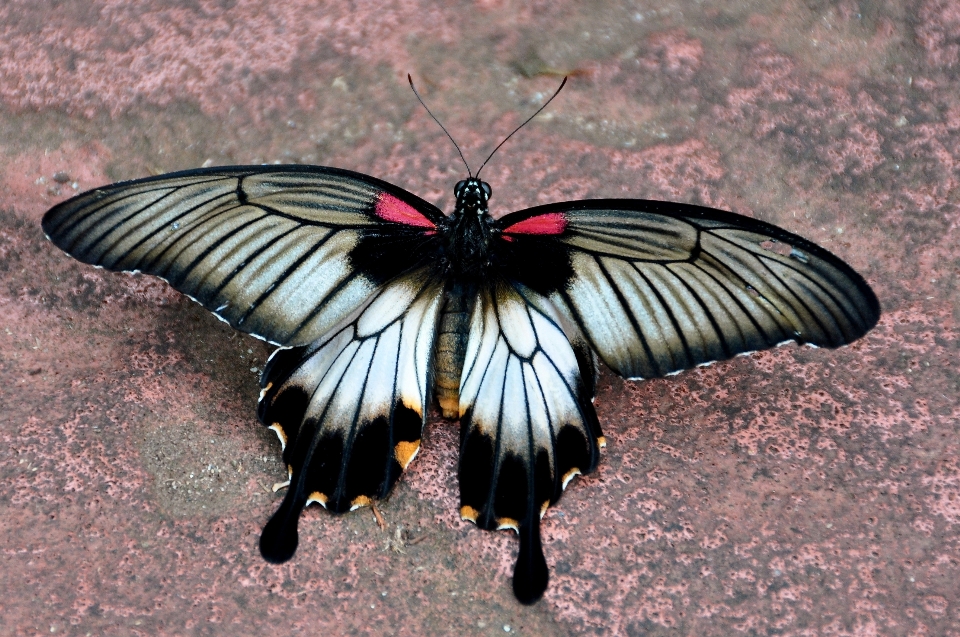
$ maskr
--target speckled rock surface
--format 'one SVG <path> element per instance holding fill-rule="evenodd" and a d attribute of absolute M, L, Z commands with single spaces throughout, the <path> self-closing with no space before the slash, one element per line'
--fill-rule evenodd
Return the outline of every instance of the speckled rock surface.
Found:
<path fill-rule="evenodd" d="M 955 0 L 852 2 L 678 0 L 586 3 L 504 0 L 338 2 L 11 0 L 0 6 L 0 595 L 0 635 L 143 635 L 263 634 L 476 635 L 960 635 L 960 386 L 958 322 L 960 315 L 960 10 Z M 494 214 L 553 200 L 589 197 L 661 198 L 722 207 L 782 225 L 841 255 L 872 283 L 885 312 L 876 330 L 854 345 L 834 351 L 787 347 L 636 385 L 604 373 L 596 405 L 609 443 L 596 474 L 576 481 L 544 522 L 545 547 L 554 578 L 544 600 L 529 609 L 514 602 L 509 581 L 517 541 L 461 523 L 456 512 L 456 425 L 432 417 L 422 452 L 381 510 L 388 528 L 381 530 L 368 509 L 336 518 L 312 507 L 301 522 L 301 549 L 290 564 L 269 566 L 257 554 L 258 532 L 280 499 L 269 487 L 284 477 L 275 436 L 256 423 L 257 376 L 270 348 L 235 332 L 155 279 L 107 273 L 74 262 L 45 241 L 38 224 L 44 210 L 78 191 L 116 180 L 203 165 L 293 162 L 334 165 L 379 175 L 449 209 L 453 183 L 464 174 L 455 150 L 408 91 L 408 71 L 475 165 L 570 73 L 569 85 L 547 112 L 511 141 L 483 172 L 494 188 Z"/>

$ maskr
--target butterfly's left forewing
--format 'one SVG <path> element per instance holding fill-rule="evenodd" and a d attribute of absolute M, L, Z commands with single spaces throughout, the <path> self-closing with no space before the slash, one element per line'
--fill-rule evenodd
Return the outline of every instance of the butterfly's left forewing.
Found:
<path fill-rule="evenodd" d="M 472 317 L 460 390 L 461 432 L 460 482 L 461 516 L 486 529 L 513 528 L 520 534 L 520 550 L 514 574 L 514 591 L 521 602 L 532 603 L 541 596 L 549 579 L 539 536 L 539 520 L 574 475 L 590 472 L 596 466 L 601 439 L 598 421 L 592 405 L 594 368 L 592 358 L 576 331 L 547 299 L 528 288 L 505 281 L 491 281 L 482 286 Z"/>
<path fill-rule="evenodd" d="M 443 216 L 434 206 L 388 183 L 358 173 L 325 167 L 258 166 L 199 169 L 105 186 L 79 195 L 52 208 L 43 218 L 42 228 L 56 245 L 78 260 L 112 270 L 137 271 L 161 277 L 234 327 L 279 345 L 305 345 L 323 336 L 346 315 L 356 310 L 385 280 L 419 265 L 431 256 L 431 240 Z"/>
<path fill-rule="evenodd" d="M 259 417 L 263 423 L 277 432 L 284 446 L 283 457 L 291 476 L 284 501 L 261 535 L 261 552 L 269 561 L 282 562 L 292 557 L 297 545 L 297 522 L 303 508 L 313 501 L 336 513 L 368 505 L 385 496 L 418 450 L 431 381 L 430 366 L 444 286 L 423 269 L 391 280 L 357 313 L 323 339 L 309 346 L 277 351 L 263 373 Z"/>

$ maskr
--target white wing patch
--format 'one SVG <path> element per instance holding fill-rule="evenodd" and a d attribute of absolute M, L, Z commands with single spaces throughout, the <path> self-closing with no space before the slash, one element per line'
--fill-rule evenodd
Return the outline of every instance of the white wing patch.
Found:
<path fill-rule="evenodd" d="M 357 269 L 350 256 L 369 228 L 397 228 L 372 213 L 384 189 L 363 175 L 325 168 L 241 167 L 205 169 L 116 184 L 86 192 L 49 210 L 42 222 L 45 233 L 56 245 L 79 260 L 113 270 L 137 271 L 161 277 L 234 327 L 274 343 L 289 346 L 306 345 L 325 335 L 347 315 L 363 305 L 382 282 Z M 422 208 L 434 208 L 424 202 L 416 203 Z"/>

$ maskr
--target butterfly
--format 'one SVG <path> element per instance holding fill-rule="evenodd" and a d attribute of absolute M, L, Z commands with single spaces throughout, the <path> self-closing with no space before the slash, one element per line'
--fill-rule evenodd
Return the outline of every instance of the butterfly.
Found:
<path fill-rule="evenodd" d="M 593 404 L 599 361 L 626 379 L 655 378 L 790 341 L 835 348 L 861 337 L 876 324 L 881 310 L 875 294 L 857 272 L 825 249 L 773 225 L 730 212 L 686 204 L 634 199 L 601 199 L 551 203 L 493 218 L 488 212 L 492 187 L 471 172 L 453 188 L 457 201 L 451 214 L 390 183 L 359 173 L 331 167 L 276 165 L 206 168 L 117 183 L 83 193 L 50 209 L 41 224 L 51 242 L 78 260 L 111 270 L 141 272 L 160 277 L 237 329 L 279 346 L 263 369 L 257 417 L 279 437 L 289 480 L 283 501 L 262 532 L 259 549 L 267 561 L 280 564 L 295 555 L 301 511 L 314 502 L 337 514 L 371 505 L 386 496 L 417 454 L 430 406 L 435 400 L 444 418 L 460 419 L 460 516 L 484 529 L 513 529 L 520 537 L 512 587 L 519 602 L 534 604 L 547 588 L 549 573 L 540 536 L 540 521 L 575 476 L 595 470 L 604 440 Z"/>

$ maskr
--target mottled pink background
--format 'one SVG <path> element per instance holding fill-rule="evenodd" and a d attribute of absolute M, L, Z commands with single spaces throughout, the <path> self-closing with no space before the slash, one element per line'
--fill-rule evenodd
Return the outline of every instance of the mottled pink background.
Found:
<path fill-rule="evenodd" d="M 958 339 L 960 256 L 960 6 L 955 0 L 811 0 L 457 1 L 265 2 L 261 0 L 7 0 L 0 13 L 0 635 L 145 635 L 233 634 L 558 635 L 960 635 L 960 384 Z M 878 327 L 862 341 L 837 351 L 785 348 L 638 385 L 603 374 L 597 404 L 609 443 L 597 474 L 575 482 L 545 521 L 546 550 L 554 579 L 543 601 L 529 609 L 514 602 L 509 579 L 516 543 L 511 535 L 480 532 L 456 517 L 456 426 L 431 418 L 423 451 L 383 509 L 384 531 L 367 509 L 335 519 L 314 507 L 303 517 L 300 552 L 288 565 L 268 566 L 256 552 L 259 529 L 282 497 L 268 488 L 283 477 L 276 438 L 256 423 L 257 372 L 270 352 L 152 279 L 106 273 L 74 262 L 45 241 L 38 222 L 46 209 L 76 192 L 111 181 L 208 164 L 295 162 L 335 165 L 381 176 L 449 208 L 453 183 L 465 173 L 454 150 L 405 85 L 409 71 L 474 165 L 569 73 L 572 81 L 547 112 L 511 141 L 483 173 L 493 186 L 495 213 L 558 199 L 636 196 L 717 205 L 779 224 L 840 254 L 873 284 L 885 311 Z"/>

